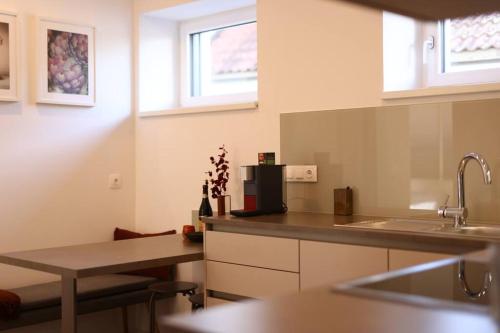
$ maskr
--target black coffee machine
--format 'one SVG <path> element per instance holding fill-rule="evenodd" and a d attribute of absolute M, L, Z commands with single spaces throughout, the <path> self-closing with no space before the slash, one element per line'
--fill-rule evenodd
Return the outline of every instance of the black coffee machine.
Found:
<path fill-rule="evenodd" d="M 252 166 L 243 166 L 240 170 L 241 176 L 244 182 L 244 209 L 240 210 L 232 210 L 231 214 L 237 216 L 255 216 L 267 214 L 279 214 L 287 212 L 286 203 L 286 183 L 284 179 L 286 165 L 254 165 Z"/>

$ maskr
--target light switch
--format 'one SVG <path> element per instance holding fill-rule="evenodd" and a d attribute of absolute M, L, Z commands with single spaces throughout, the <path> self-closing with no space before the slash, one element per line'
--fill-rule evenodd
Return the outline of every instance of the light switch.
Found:
<path fill-rule="evenodd" d="M 286 182 L 317 182 L 317 165 L 286 165 Z"/>
<path fill-rule="evenodd" d="M 120 174 L 118 173 L 112 173 L 114 174 L 110 174 L 108 180 L 108 185 L 110 189 L 121 189 L 122 185 L 122 179 Z"/>

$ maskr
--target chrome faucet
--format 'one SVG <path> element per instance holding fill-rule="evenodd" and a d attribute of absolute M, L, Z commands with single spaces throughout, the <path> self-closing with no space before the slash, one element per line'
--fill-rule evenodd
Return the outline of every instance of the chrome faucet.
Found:
<path fill-rule="evenodd" d="M 468 216 L 468 211 L 465 205 L 464 180 L 464 174 L 467 163 L 471 160 L 476 160 L 481 167 L 485 184 L 491 184 L 492 181 L 491 170 L 487 162 L 480 154 L 472 152 L 465 155 L 462 159 L 459 164 L 457 175 L 458 206 L 459 207 L 448 207 L 446 204 L 438 208 L 438 216 L 445 218 L 454 218 L 454 227 L 459 228 L 466 225 L 466 221 Z"/>

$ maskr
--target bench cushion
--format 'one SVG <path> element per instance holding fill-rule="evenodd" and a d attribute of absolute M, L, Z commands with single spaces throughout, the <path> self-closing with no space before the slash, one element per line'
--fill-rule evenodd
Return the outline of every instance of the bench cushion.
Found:
<path fill-rule="evenodd" d="M 78 301 L 83 301 L 88 299 L 108 296 L 147 288 L 150 284 L 158 281 L 157 278 L 119 274 L 110 274 L 100 276 L 77 279 L 77 294 Z M 21 299 L 21 311 L 27 311 L 47 307 L 60 305 L 61 301 L 61 285 L 59 281 L 40 284 L 12 289 L 10 291 L 18 295 Z"/>
<path fill-rule="evenodd" d="M 20 299 L 18 295 L 13 293 L 6 290 L 0 290 L 0 319 L 7 320 L 16 318 L 19 314 L 20 310 Z"/>
<path fill-rule="evenodd" d="M 157 267 L 126 272 L 123 274 L 146 276 L 157 278 L 161 280 L 168 281 L 173 281 L 175 277 L 175 265 L 166 265 L 168 266 Z M 158 233 L 149 233 L 144 234 L 124 229 L 119 228 L 115 228 L 114 235 L 114 240 L 116 241 L 132 239 L 153 237 L 167 235 L 176 234 L 176 230 L 169 230 L 164 232 Z"/>

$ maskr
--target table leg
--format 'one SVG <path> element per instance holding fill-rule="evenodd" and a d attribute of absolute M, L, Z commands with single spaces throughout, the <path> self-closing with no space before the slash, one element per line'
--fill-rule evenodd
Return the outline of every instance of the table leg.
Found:
<path fill-rule="evenodd" d="M 62 333 L 77 333 L 77 322 L 76 318 L 77 314 L 76 309 L 77 304 L 76 303 L 76 279 L 70 277 L 66 277 L 62 276 L 62 314 L 61 321 Z"/>

